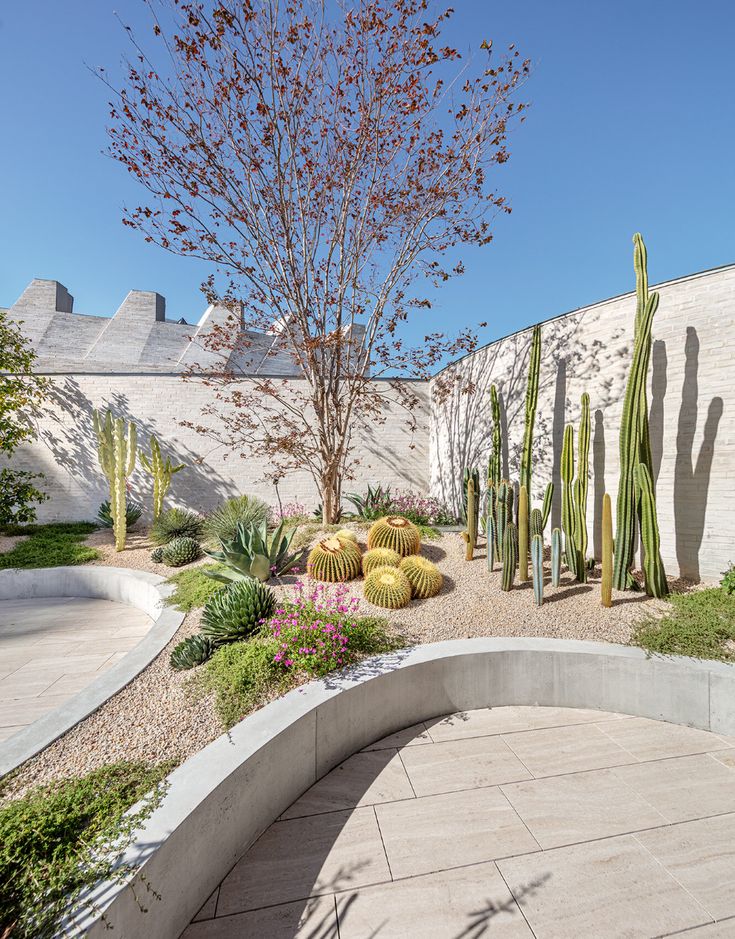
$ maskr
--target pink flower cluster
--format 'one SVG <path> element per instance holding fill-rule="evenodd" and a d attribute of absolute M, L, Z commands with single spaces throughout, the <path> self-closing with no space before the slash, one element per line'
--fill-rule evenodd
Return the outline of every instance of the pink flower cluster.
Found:
<path fill-rule="evenodd" d="M 296 501 L 284 503 L 279 506 L 271 506 L 269 509 L 269 520 L 271 524 L 277 525 L 285 519 L 302 517 L 307 515 L 307 511 L 305 505 Z"/>
<path fill-rule="evenodd" d="M 294 588 L 294 600 L 278 608 L 268 623 L 277 647 L 273 661 L 284 667 L 317 676 L 325 674 L 348 663 L 350 659 L 348 647 L 349 639 L 348 631 L 359 603 L 359 599 L 348 596 L 348 588 L 342 583 L 331 589 L 324 584 L 309 585 L 299 582 Z"/>
<path fill-rule="evenodd" d="M 393 492 L 391 502 L 391 511 L 404 515 L 421 524 L 427 524 L 444 523 L 444 519 L 448 514 L 446 507 L 436 498 L 425 496 L 410 490 Z"/>

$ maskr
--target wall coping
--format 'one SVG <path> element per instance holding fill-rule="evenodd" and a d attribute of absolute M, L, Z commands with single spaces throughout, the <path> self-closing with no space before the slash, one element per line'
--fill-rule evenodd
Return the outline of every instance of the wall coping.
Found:
<path fill-rule="evenodd" d="M 0 777 L 10 772 L 35 755 L 92 713 L 141 673 L 168 643 L 183 621 L 184 614 L 164 604 L 173 589 L 161 576 L 131 569 L 90 565 L 32 569 L 12 569 L 0 571 L 0 600 L 40 597 L 89 597 L 125 603 L 144 611 L 153 621 L 150 631 L 122 659 L 67 701 L 0 744 Z"/>
<path fill-rule="evenodd" d="M 735 736 L 735 668 L 726 664 L 683 658 L 648 657 L 640 648 L 572 640 L 508 638 L 480 638 L 423 645 L 367 660 L 342 674 L 301 686 L 251 715 L 181 765 L 169 776 L 169 788 L 160 806 L 143 825 L 121 862 L 142 868 L 128 887 L 113 881 L 99 886 L 90 894 L 98 912 L 78 920 L 79 928 L 92 938 L 104 936 L 109 923 L 122 939 L 145 935 L 176 939 L 216 886 L 262 832 L 311 785 L 354 752 L 399 729 L 452 712 L 502 705 L 530 705 L 576 707 L 622 712 Z M 147 897 L 146 889 L 154 890 L 160 899 Z"/>

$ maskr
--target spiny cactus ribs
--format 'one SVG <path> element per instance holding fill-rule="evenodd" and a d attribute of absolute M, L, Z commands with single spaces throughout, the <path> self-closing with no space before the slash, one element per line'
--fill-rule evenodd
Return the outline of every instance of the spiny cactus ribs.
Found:
<path fill-rule="evenodd" d="M 420 548 L 420 533 L 417 527 L 405 517 L 397 515 L 391 515 L 378 520 L 371 527 L 368 534 L 368 550 L 379 547 L 392 549 L 402 556 L 417 554 Z"/>
<path fill-rule="evenodd" d="M 401 560 L 401 556 L 395 551 L 389 548 L 375 548 L 368 551 L 363 555 L 362 562 L 362 569 L 364 576 L 377 567 L 386 566 L 399 567 Z"/>
<path fill-rule="evenodd" d="M 367 575 L 364 584 L 364 595 L 366 600 L 374 605 L 389 609 L 398 609 L 404 607 L 410 602 L 412 594 L 411 584 L 404 572 L 397 567 L 377 567 Z"/>
<path fill-rule="evenodd" d="M 429 560 L 418 555 L 411 555 L 403 559 L 400 564 L 400 569 L 407 577 L 411 585 L 413 596 L 419 599 L 425 599 L 437 595 L 441 590 L 443 583 L 443 576 L 436 566 Z"/>
<path fill-rule="evenodd" d="M 192 538 L 186 537 L 181 537 L 174 539 L 164 546 L 161 553 L 162 561 L 169 566 L 178 567 L 192 562 L 198 559 L 201 553 L 201 548 L 198 542 Z"/>
<path fill-rule="evenodd" d="M 353 579 L 360 575 L 362 556 L 359 548 L 355 542 L 341 538 L 337 536 L 333 536 L 318 543 L 309 554 L 307 562 L 307 571 L 312 578 L 324 582 L 344 582 Z"/>

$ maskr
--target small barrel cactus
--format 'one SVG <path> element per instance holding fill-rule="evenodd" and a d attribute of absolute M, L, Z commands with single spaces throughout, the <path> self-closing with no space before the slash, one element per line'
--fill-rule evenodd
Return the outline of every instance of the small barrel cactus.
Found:
<path fill-rule="evenodd" d="M 254 579 L 245 579 L 231 584 L 213 594 L 205 605 L 201 625 L 201 633 L 217 645 L 246 638 L 256 631 L 262 620 L 268 619 L 272 614 L 275 607 L 275 594 L 268 586 Z"/>
<path fill-rule="evenodd" d="M 192 538 L 186 537 L 180 537 L 174 539 L 166 544 L 163 548 L 161 554 L 162 561 L 169 566 L 174 567 L 179 567 L 190 563 L 198 559 L 201 554 L 201 548 L 199 542 Z"/>
<path fill-rule="evenodd" d="M 381 547 L 392 549 L 402 556 L 417 554 L 420 548 L 420 533 L 418 528 L 409 520 L 402 516 L 392 515 L 377 520 L 371 527 L 368 534 L 368 549 Z"/>
<path fill-rule="evenodd" d="M 357 535 L 352 529 L 342 528 L 335 533 L 335 536 L 340 539 L 345 540 L 351 541 L 357 543 Z"/>
<path fill-rule="evenodd" d="M 398 609 L 404 607 L 411 601 L 412 589 L 409 579 L 400 568 L 386 566 L 376 568 L 369 573 L 365 579 L 364 586 L 364 596 L 368 602 L 380 607 L 391 609 Z"/>
<path fill-rule="evenodd" d="M 204 663 L 210 658 L 215 648 L 214 642 L 206 636 L 200 634 L 189 637 L 177 644 L 172 651 L 170 658 L 171 667 L 176 670 L 187 670 Z"/>
<path fill-rule="evenodd" d="M 152 551 L 150 557 L 151 561 L 156 564 L 159 564 L 163 562 L 163 546 L 159 546 Z"/>
<path fill-rule="evenodd" d="M 375 548 L 368 551 L 363 555 L 362 562 L 362 570 L 364 575 L 368 574 L 377 567 L 387 566 L 398 567 L 401 561 L 401 556 L 395 551 L 389 548 Z"/>
<path fill-rule="evenodd" d="M 425 599 L 437 595 L 441 590 L 443 583 L 443 576 L 436 566 L 429 560 L 419 555 L 411 555 L 404 558 L 400 563 L 400 569 L 407 577 L 411 585 L 413 596 L 420 599 Z"/>
<path fill-rule="evenodd" d="M 360 575 L 362 556 L 357 543 L 334 536 L 321 541 L 313 548 L 308 557 L 307 566 L 307 572 L 312 578 L 324 582 L 344 582 L 353 579 Z"/>

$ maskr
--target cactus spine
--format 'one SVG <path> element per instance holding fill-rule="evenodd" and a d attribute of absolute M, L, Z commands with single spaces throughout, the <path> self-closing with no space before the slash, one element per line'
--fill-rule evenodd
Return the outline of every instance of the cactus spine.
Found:
<path fill-rule="evenodd" d="M 466 481 L 466 507 L 467 529 L 463 534 L 466 544 L 466 560 L 471 561 L 473 558 L 474 549 L 477 543 L 477 533 L 479 494 L 474 475 L 470 475 Z"/>
<path fill-rule="evenodd" d="M 551 582 L 554 587 L 558 587 L 560 584 L 562 553 L 562 534 L 559 528 L 552 529 L 551 546 Z"/>
<path fill-rule="evenodd" d="M 585 583 L 587 579 L 586 564 L 586 558 L 588 538 L 586 517 L 589 473 L 590 415 L 589 396 L 585 392 L 581 398 L 581 414 L 578 438 L 577 478 L 574 484 L 574 542 L 576 553 L 575 575 L 577 580 Z"/>
<path fill-rule="evenodd" d="M 528 497 L 528 493 L 525 485 L 521 485 L 519 492 L 518 511 L 518 545 L 519 567 L 519 582 L 523 583 L 528 581 L 529 522 Z"/>
<path fill-rule="evenodd" d="M 533 582 L 534 597 L 537 605 L 541 606 L 543 602 L 543 556 L 544 548 L 543 537 L 540 533 L 532 536 L 531 545 L 531 555 Z"/>
<path fill-rule="evenodd" d="M 126 438 L 124 418 L 120 417 L 113 419 L 112 412 L 108 410 L 103 418 L 96 408 L 93 412 L 93 424 L 98 443 L 98 457 L 100 465 L 108 481 L 110 492 L 110 512 L 112 517 L 116 551 L 121 551 L 125 548 L 126 534 L 126 481 L 135 468 L 136 458 L 137 430 L 132 422 L 128 423 Z"/>
<path fill-rule="evenodd" d="M 624 589 L 636 586 L 630 570 L 635 554 L 636 532 L 636 512 L 647 511 L 649 532 L 657 528 L 655 500 L 653 496 L 652 471 L 648 423 L 646 384 L 652 344 L 651 333 L 653 319 L 658 307 L 659 297 L 658 292 L 648 293 L 647 252 L 641 235 L 637 232 L 633 238 L 637 298 L 633 355 L 624 401 L 619 440 L 620 460 L 620 478 L 618 490 L 613 582 L 616 589 Z M 665 575 L 658 550 L 654 548 L 656 556 L 647 568 L 654 580 L 646 582 L 646 590 L 656 597 L 665 584 Z M 649 497 L 638 501 L 636 491 L 637 466 L 642 463 L 646 467 L 651 484 Z M 657 535 L 650 540 L 653 547 L 658 540 Z"/>
<path fill-rule="evenodd" d="M 153 477 L 153 520 L 155 521 L 162 513 L 165 496 L 170 487 L 172 476 L 184 468 L 184 464 L 173 465 L 168 455 L 164 463 L 161 451 L 160 445 L 156 437 L 152 436 L 150 442 L 151 453 L 149 457 L 143 450 L 138 451 L 141 463 L 145 469 Z"/>
<path fill-rule="evenodd" d="M 515 524 L 510 521 L 506 524 L 503 541 L 503 560 L 501 589 L 508 592 L 512 587 L 515 577 L 516 569 L 518 558 L 518 549 L 517 530 Z"/>
<path fill-rule="evenodd" d="M 535 326 L 532 333 L 529 362 L 525 407 L 525 422 L 523 448 L 521 456 L 520 483 L 521 487 L 525 486 L 527 494 L 531 495 L 533 433 L 537 406 L 539 381 L 541 350 L 541 326 Z"/>
<path fill-rule="evenodd" d="M 561 461 L 562 497 L 562 527 L 564 535 L 565 561 L 568 568 L 576 574 L 577 566 L 577 551 L 574 536 L 574 495 L 573 488 L 574 466 L 574 427 L 569 423 L 564 431 Z"/>
<path fill-rule="evenodd" d="M 642 462 L 637 465 L 635 474 L 636 496 L 640 524 L 641 538 L 643 545 L 643 564 L 646 593 L 654 597 L 665 597 L 669 592 L 665 572 L 660 555 L 660 543 L 652 478 L 646 464 Z"/>
<path fill-rule="evenodd" d="M 610 494 L 604 493 L 602 504 L 602 550 L 601 573 L 601 602 L 604 607 L 612 607 L 613 549 L 612 514 Z"/>

